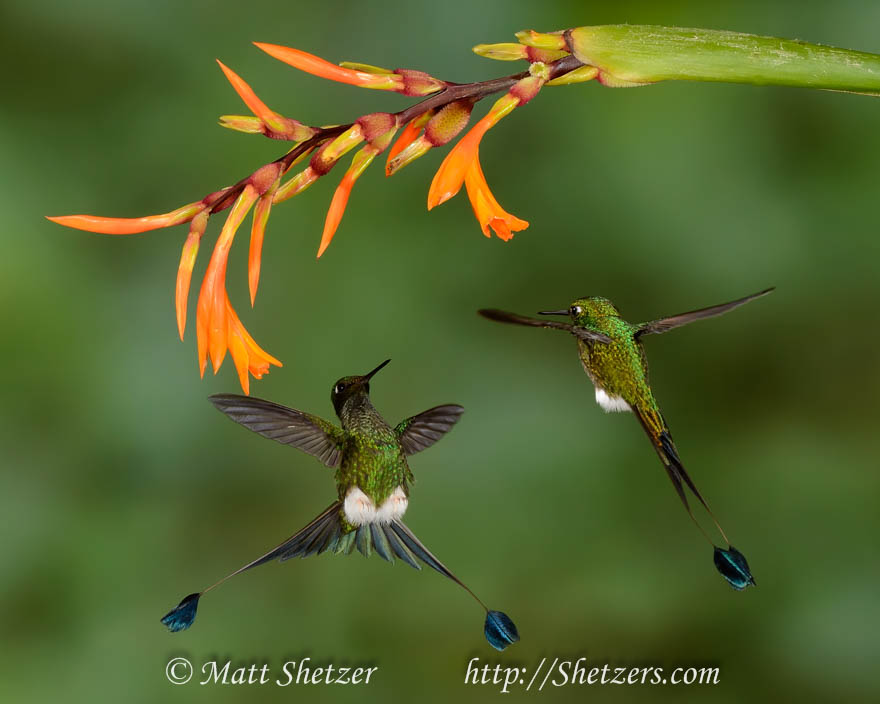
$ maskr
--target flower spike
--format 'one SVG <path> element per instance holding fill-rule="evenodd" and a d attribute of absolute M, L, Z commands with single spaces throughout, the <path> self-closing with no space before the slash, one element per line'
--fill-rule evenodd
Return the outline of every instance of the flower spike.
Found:
<path fill-rule="evenodd" d="M 184 337 L 188 295 L 195 261 L 210 215 L 232 208 L 214 247 L 197 299 L 196 330 L 200 374 L 204 374 L 209 356 L 216 372 L 229 350 L 244 390 L 249 391 L 249 375 L 258 378 L 280 362 L 260 348 L 243 327 L 225 292 L 227 258 L 237 230 L 249 209 L 254 211 L 248 259 L 248 288 L 253 306 L 259 284 L 263 241 L 272 206 L 302 192 L 334 168 L 342 156 L 362 143 L 334 194 L 324 224 L 318 256 L 323 254 L 337 230 L 354 183 L 374 157 L 388 148 L 397 128 L 406 126 L 385 162 L 388 176 L 417 158 L 457 138 L 468 124 L 473 106 L 492 95 L 503 95 L 449 152 L 432 180 L 427 199 L 429 210 L 456 195 L 464 184 L 481 232 L 507 240 L 529 224 L 503 209 L 488 187 L 479 158 L 479 144 L 487 131 L 515 108 L 528 103 L 544 85 L 564 85 L 596 79 L 604 86 L 620 87 L 679 80 L 798 86 L 880 96 L 880 55 L 784 39 L 713 30 L 609 24 L 546 33 L 529 30 L 516 34 L 519 43 L 479 44 L 473 51 L 491 59 L 527 61 L 529 70 L 473 83 L 448 83 L 419 70 L 382 68 L 352 61 L 337 65 L 303 51 L 274 44 L 256 43 L 267 54 L 304 71 L 333 81 L 424 98 L 395 113 L 369 113 L 350 123 L 311 127 L 269 109 L 242 78 L 219 61 L 222 72 L 254 115 L 222 115 L 219 122 L 223 127 L 295 143 L 288 151 L 241 180 L 170 212 L 139 218 L 112 218 L 89 215 L 68 215 L 48 218 L 66 227 L 107 234 L 125 235 L 192 222 L 180 255 L 175 288 L 175 308 L 179 335 Z M 297 163 L 307 159 L 306 167 L 282 180 Z M 742 570 L 734 558 L 727 561 Z"/>

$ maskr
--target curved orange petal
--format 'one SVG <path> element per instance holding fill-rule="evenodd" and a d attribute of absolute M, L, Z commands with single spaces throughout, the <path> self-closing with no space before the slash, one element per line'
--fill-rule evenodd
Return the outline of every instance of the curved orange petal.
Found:
<path fill-rule="evenodd" d="M 428 196 L 428 211 L 458 194 L 466 174 L 477 152 L 481 140 L 485 133 L 519 104 L 521 100 L 509 92 L 497 100 L 488 113 L 471 128 L 452 149 L 441 164 L 432 181 Z"/>
<path fill-rule="evenodd" d="M 221 365 L 227 349 L 227 330 L 225 281 L 226 267 L 230 248 L 236 233 L 245 216 L 258 198 L 257 192 L 253 185 L 248 184 L 237 198 L 224 224 L 211 256 L 199 296 L 197 317 L 198 323 L 197 332 L 207 336 L 206 345 L 215 373 Z M 201 351 L 204 343 L 200 339 L 200 364 L 203 365 Z"/>
<path fill-rule="evenodd" d="M 202 200 L 186 205 L 168 213 L 137 218 L 113 218 L 89 215 L 45 216 L 48 220 L 70 228 L 105 234 L 125 235 L 143 232 L 173 226 L 187 222 L 207 207 Z"/>
<path fill-rule="evenodd" d="M 280 115 L 271 110 L 255 93 L 252 89 L 243 79 L 217 59 L 217 63 L 236 92 L 252 112 L 273 130 L 282 131 L 285 126 Z"/>
<path fill-rule="evenodd" d="M 345 173 L 333 196 L 326 216 L 324 226 L 317 256 L 319 259 L 330 244 L 344 213 L 351 190 L 356 180 L 349 171 Z"/>
<path fill-rule="evenodd" d="M 244 341 L 237 329 L 230 325 L 228 332 L 229 350 L 233 360 L 239 379 L 241 387 L 245 394 L 249 396 L 249 378 L 248 373 L 249 369 L 248 354 Z"/>
<path fill-rule="evenodd" d="M 176 316 L 180 337 L 183 341 L 186 322 L 187 303 L 192 273 L 200 242 L 206 228 L 209 213 L 206 209 L 193 219 L 190 230 L 183 247 L 175 287 L 175 302 Z"/>
<path fill-rule="evenodd" d="M 394 74 L 375 74 L 342 67 L 303 51 L 288 47 L 268 43 L 254 42 L 256 46 L 273 57 L 305 72 L 327 79 L 367 88 L 396 90 L 403 88 L 403 78 Z"/>
<path fill-rule="evenodd" d="M 261 196 L 254 210 L 249 250 L 248 267 L 248 278 L 250 298 L 253 307 L 255 301 L 259 280 L 261 265 L 261 255 L 266 226 L 270 213 L 274 195 L 276 189 L 272 188 Z"/>
<path fill-rule="evenodd" d="M 241 386 L 245 394 L 249 394 L 249 374 L 258 379 L 269 371 L 270 364 L 282 366 L 281 362 L 264 351 L 251 337 L 239 319 L 227 296 L 225 300 L 227 327 L 227 338 L 229 346 L 229 350 L 236 368 Z"/>
<path fill-rule="evenodd" d="M 434 176 L 429 189 L 427 206 L 430 210 L 455 196 L 459 191 L 464 181 L 465 175 L 473 159 L 480 141 L 490 126 L 484 117 L 458 142 L 446 156 Z"/>
<path fill-rule="evenodd" d="M 354 184 L 379 151 L 374 147 L 367 145 L 353 157 L 351 165 L 344 175 L 333 196 L 326 218 L 317 257 L 320 258 L 331 242 L 344 213 L 351 190 Z"/>
<path fill-rule="evenodd" d="M 490 227 L 500 239 L 507 241 L 512 238 L 514 232 L 528 228 L 529 223 L 509 213 L 502 208 L 490 190 L 482 170 L 478 151 L 465 177 L 465 183 L 470 201 L 476 217 L 485 236 L 489 237 Z"/>
<path fill-rule="evenodd" d="M 410 121 L 390 149 L 386 161 L 386 175 L 391 175 L 390 163 L 393 159 L 418 137 L 427 121 L 431 117 L 431 112 L 429 111 Z"/>

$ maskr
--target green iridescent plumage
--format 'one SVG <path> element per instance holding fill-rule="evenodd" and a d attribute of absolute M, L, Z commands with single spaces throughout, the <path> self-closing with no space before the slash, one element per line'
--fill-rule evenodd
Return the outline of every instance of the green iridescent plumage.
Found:
<path fill-rule="evenodd" d="M 559 315 L 569 317 L 570 323 L 544 321 L 494 309 L 479 310 L 480 315 L 495 321 L 537 327 L 544 327 L 566 331 L 575 337 L 581 364 L 595 386 L 597 402 L 607 411 L 630 411 L 636 416 L 649 438 L 688 513 L 709 541 L 714 544 L 692 513 L 685 491 L 686 485 L 708 512 L 728 548 L 716 548 L 726 559 L 715 558 L 716 568 L 736 590 L 754 583 L 743 556 L 732 548 L 724 532 L 684 467 L 649 383 L 647 361 L 642 342 L 644 335 L 661 333 L 697 320 L 722 314 L 772 291 L 767 290 L 727 303 L 639 324 L 632 324 L 623 319 L 613 302 L 601 297 L 586 297 L 575 300 L 566 310 L 541 311 L 541 315 Z"/>

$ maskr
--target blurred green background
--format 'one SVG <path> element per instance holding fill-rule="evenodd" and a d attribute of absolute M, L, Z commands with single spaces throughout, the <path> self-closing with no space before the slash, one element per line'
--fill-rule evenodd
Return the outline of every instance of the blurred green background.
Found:
<path fill-rule="evenodd" d="M 880 4 L 868 3 L 442 2 L 34 2 L 0 6 L 3 254 L 0 258 L 0 364 L 2 369 L 0 509 L 5 525 L 0 564 L 0 696 L 7 702 L 357 700 L 481 701 L 497 689 L 462 684 L 468 659 L 532 667 L 545 655 L 629 665 L 719 665 L 718 686 L 545 688 L 544 700 L 877 700 L 878 608 L 878 322 L 877 165 L 880 161 L 880 101 L 852 95 L 742 86 L 675 83 L 628 91 L 585 85 L 548 90 L 489 133 L 482 150 L 483 168 L 500 202 L 532 225 L 509 243 L 482 238 L 464 194 L 428 215 L 424 198 L 442 154 L 430 154 L 388 181 L 376 165 L 358 183 L 335 241 L 319 264 L 314 258 L 326 209 L 340 171 L 272 212 L 256 309 L 246 305 L 246 231 L 235 245 L 228 276 L 231 298 L 254 337 L 285 364 L 251 387 L 254 394 L 331 417 L 329 390 L 336 378 L 394 359 L 373 384 L 373 401 L 391 423 L 441 402 L 460 402 L 468 411 L 451 435 L 411 462 L 417 478 L 406 522 L 485 600 L 515 617 L 523 641 L 499 656 L 482 641 L 482 614 L 463 592 L 435 574 L 358 556 L 271 564 L 237 578 L 204 600 L 194 629 L 170 636 L 157 619 L 181 598 L 257 555 L 309 521 L 334 496 L 330 473 L 314 460 L 238 428 L 210 407 L 206 395 L 240 390 L 230 359 L 216 377 L 198 378 L 192 311 L 219 220 L 212 222 L 195 274 L 186 343 L 178 342 L 171 298 L 184 227 L 118 239 L 61 229 L 42 215 L 84 212 L 125 217 L 163 212 L 235 181 L 282 152 L 281 144 L 217 128 L 216 116 L 246 111 L 212 60 L 217 56 L 244 77 L 273 109 L 311 124 L 342 122 L 372 110 L 400 110 L 407 98 L 320 81 L 276 62 L 249 44 L 254 40 L 292 45 L 328 58 L 422 69 L 453 81 L 485 80 L 517 69 L 471 55 L 474 43 L 509 40 L 515 31 L 620 22 L 716 27 L 879 51 Z M 647 341 L 655 390 L 694 478 L 753 567 L 759 587 L 735 594 L 713 570 L 709 548 L 691 525 L 635 420 L 603 413 L 566 337 L 491 324 L 474 313 L 488 305 L 529 313 L 590 294 L 606 295 L 633 319 L 646 319 L 736 298 L 770 284 L 776 294 L 727 316 Z M 172 655 L 279 666 L 288 658 L 380 666 L 368 687 L 172 687 L 163 672 Z"/>

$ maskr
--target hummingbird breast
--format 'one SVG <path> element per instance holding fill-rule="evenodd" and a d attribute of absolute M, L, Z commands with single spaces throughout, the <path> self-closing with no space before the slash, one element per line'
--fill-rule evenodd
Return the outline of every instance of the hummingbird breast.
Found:
<path fill-rule="evenodd" d="M 338 498 L 343 501 L 343 510 L 347 521 L 354 526 L 376 523 L 389 523 L 402 517 L 408 506 L 408 483 L 412 479 L 403 449 L 393 429 L 383 423 L 384 427 L 374 426 L 367 431 L 350 429 L 337 473 Z"/>
<path fill-rule="evenodd" d="M 647 373 L 638 347 L 639 343 L 629 335 L 621 339 L 615 334 L 609 344 L 578 340 L 580 358 L 583 368 L 594 384 L 596 403 L 607 412 L 630 412 L 644 391 L 650 393 L 647 386 Z"/>

